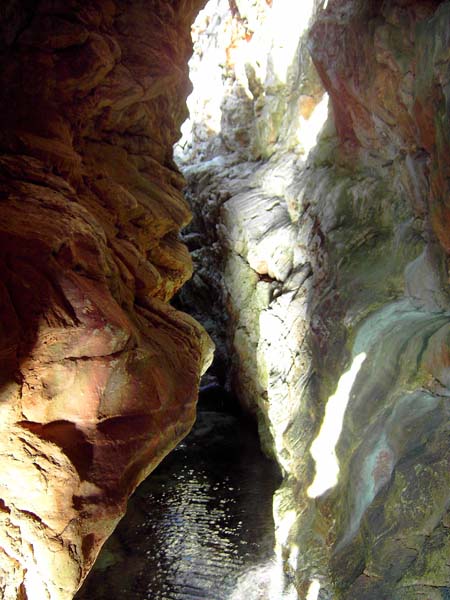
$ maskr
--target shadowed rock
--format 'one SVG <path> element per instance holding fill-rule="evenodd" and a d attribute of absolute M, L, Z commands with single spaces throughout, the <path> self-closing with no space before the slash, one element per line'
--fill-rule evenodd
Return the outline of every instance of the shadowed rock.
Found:
<path fill-rule="evenodd" d="M 199 324 L 169 306 L 168 301 L 193 271 L 187 250 L 177 237 L 191 215 L 182 195 L 183 179 L 172 162 L 172 148 L 185 112 L 184 100 L 189 90 L 186 62 L 191 50 L 190 23 L 201 2 L 158 2 L 97 0 L 93 2 L 43 0 L 7 2 L 0 12 L 0 68 L 2 84 L 0 95 L 0 364 L 1 368 L 0 505 L 0 596 L 6 600 L 21 598 L 39 600 L 71 599 L 93 563 L 100 548 L 124 512 L 129 494 L 190 429 L 194 420 L 199 376 L 211 353 L 210 342 Z"/>

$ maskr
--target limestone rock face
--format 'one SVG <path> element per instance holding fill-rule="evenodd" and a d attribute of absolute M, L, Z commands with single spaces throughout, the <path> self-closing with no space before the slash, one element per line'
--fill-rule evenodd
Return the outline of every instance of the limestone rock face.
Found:
<path fill-rule="evenodd" d="M 178 238 L 179 229 L 190 221 L 190 211 L 182 196 L 183 179 L 172 161 L 172 147 L 185 114 L 185 98 L 189 90 L 186 62 L 191 51 L 190 24 L 201 3 L 194 0 L 176 2 L 44 0 L 27 2 L 8 1 L 1 9 L 0 69 L 2 81 L 0 96 L 0 370 L 1 374 L 0 499 L 0 596 L 6 600 L 21 598 L 39 600 L 72 598 L 106 539 L 125 510 L 128 495 L 189 430 L 193 422 L 200 371 L 210 358 L 211 345 L 202 328 L 191 318 L 171 308 L 167 302 L 193 271 L 188 251 Z"/>
<path fill-rule="evenodd" d="M 215 250 L 221 275 L 212 279 L 204 251 L 196 255 L 204 282 L 212 281 L 227 317 L 231 383 L 244 405 L 258 416 L 263 445 L 281 464 L 286 478 L 274 501 L 280 556 L 297 597 L 402 600 L 447 598 L 450 592 L 449 551 L 450 468 L 448 331 L 450 320 L 448 277 L 448 146 L 449 2 L 333 0 L 309 3 L 311 18 L 288 60 L 287 77 L 276 76 L 276 87 L 285 105 L 276 104 L 273 89 L 276 41 L 265 44 L 269 51 L 257 63 L 270 66 L 260 79 L 252 64 L 251 43 L 259 34 L 241 36 L 244 70 L 226 72 L 235 90 L 244 71 L 249 91 L 240 113 L 237 92 L 222 103 L 221 131 L 201 139 L 202 164 L 195 154 L 185 171 L 197 216 L 194 225 Z M 257 19 L 249 18 L 258 2 L 235 2 L 246 28 L 262 32 L 266 12 L 274 18 L 281 3 L 261 3 Z M 232 122 L 250 133 L 240 147 L 230 145 Z M 319 119 L 326 104 L 324 90 L 330 96 L 330 114 L 318 138 Z M 305 50 L 309 51 L 324 88 L 318 84 Z M 258 150 L 257 131 L 266 133 L 263 149 Z"/>

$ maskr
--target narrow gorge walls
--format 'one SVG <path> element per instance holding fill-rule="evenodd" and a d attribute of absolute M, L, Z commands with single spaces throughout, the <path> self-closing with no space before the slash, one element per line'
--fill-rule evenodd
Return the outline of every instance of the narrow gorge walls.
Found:
<path fill-rule="evenodd" d="M 300 598 L 443 599 L 450 593 L 449 462 L 450 458 L 449 405 L 448 182 L 450 128 L 448 119 L 450 2 L 391 0 L 382 3 L 347 0 L 299 3 L 238 1 L 231 3 L 211 1 L 197 23 L 196 79 L 201 80 L 202 65 L 217 61 L 222 97 L 191 98 L 191 137 L 182 141 L 177 156 L 189 181 L 188 195 L 196 215 L 187 238 L 197 264 L 196 274 L 181 296 L 187 305 L 192 297 L 213 298 L 218 319 L 205 321 L 221 351 L 229 383 L 245 407 L 257 416 L 263 447 L 279 461 L 286 478 L 275 498 L 278 548 L 287 575 L 286 586 Z M 215 75 L 206 75 L 204 88 L 211 92 Z M 202 305 L 196 303 L 197 316 L 201 319 Z"/>
<path fill-rule="evenodd" d="M 0 596 L 5 599 L 51 600 L 72 598 L 93 562 L 100 547 L 125 510 L 127 496 L 189 430 L 193 422 L 200 372 L 210 359 L 211 345 L 202 328 L 191 318 L 171 308 L 167 302 L 192 273 L 191 261 L 185 246 L 178 241 L 178 231 L 190 220 L 190 211 L 182 195 L 183 180 L 172 161 L 172 148 L 185 115 L 185 98 L 190 88 L 186 64 L 191 51 L 190 25 L 201 3 L 191 0 L 176 2 L 131 0 L 59 1 L 9 1 L 0 7 L 0 151 L 0 362 L 1 366 L 0 507 Z"/>
<path fill-rule="evenodd" d="M 191 100 L 191 118 L 176 153 L 189 184 L 187 194 L 196 215 L 184 238 L 194 257 L 197 272 L 176 301 L 203 320 L 219 348 L 214 377 L 232 387 L 244 407 L 257 417 L 263 448 L 280 463 L 285 479 L 274 500 L 278 556 L 283 565 L 287 597 L 410 600 L 440 600 L 450 595 L 449 293 L 449 81 L 450 2 L 433 0 L 307 0 L 212 0 L 195 26 L 197 73 L 192 74 L 195 90 L 221 93 Z M 89 570 L 100 547 L 125 510 L 127 496 L 189 430 L 194 420 L 199 374 L 211 359 L 211 343 L 202 328 L 191 318 L 168 305 L 192 272 L 191 260 L 178 232 L 190 221 L 190 209 L 181 192 L 185 184 L 172 159 L 189 89 L 187 61 L 191 51 L 190 26 L 203 2 L 194 0 L 7 0 L 0 9 L 0 271 L 1 436 L 0 441 L 0 595 L 6 599 L 70 599 Z"/>

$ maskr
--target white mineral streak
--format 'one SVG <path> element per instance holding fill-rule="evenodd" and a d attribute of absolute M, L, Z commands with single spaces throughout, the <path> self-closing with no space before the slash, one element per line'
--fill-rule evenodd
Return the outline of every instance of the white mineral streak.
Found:
<path fill-rule="evenodd" d="M 321 588 L 320 583 L 317 579 L 314 579 L 311 583 L 307 593 L 306 600 L 317 600 L 319 595 L 320 589 Z"/>
<path fill-rule="evenodd" d="M 316 498 L 337 484 L 339 473 L 339 467 L 335 450 L 342 428 L 345 412 L 349 401 L 352 387 L 367 355 L 363 352 L 355 357 L 349 369 L 343 374 L 339 380 L 336 391 L 328 400 L 325 410 L 324 419 L 319 434 L 311 446 L 310 450 L 316 464 L 316 473 L 313 482 L 307 492 L 309 497 Z"/>

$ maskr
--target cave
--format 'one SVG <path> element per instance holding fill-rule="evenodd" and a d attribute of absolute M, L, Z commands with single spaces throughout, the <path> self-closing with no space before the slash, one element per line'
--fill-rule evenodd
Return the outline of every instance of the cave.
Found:
<path fill-rule="evenodd" d="M 450 598 L 450 297 L 449 293 L 450 215 L 450 0 L 88 0 L 5 0 L 0 9 L 0 412 L 0 598 L 7 600 L 99 600 L 103 598 L 242 600 L 442 600 Z M 169 507 L 166 472 L 179 481 L 183 506 L 198 503 L 209 514 L 216 502 L 226 504 L 234 529 L 219 518 L 217 537 L 252 547 L 247 553 L 230 553 L 229 562 L 245 562 L 248 578 L 204 591 L 189 579 L 189 563 L 179 564 L 184 577 L 179 588 L 138 588 L 142 572 L 159 581 L 158 555 L 173 556 L 162 533 Z M 202 502 L 194 466 L 209 463 L 217 495 Z M 245 538 L 236 510 L 254 502 L 263 511 L 248 510 L 262 538 Z M 143 559 L 122 561 L 128 547 L 117 542 L 130 531 Z M 155 530 L 150 547 L 144 546 L 144 525 L 155 512 Z M 135 582 L 126 595 L 120 587 L 127 579 Z M 237 468 L 225 474 L 224 456 Z M 246 471 L 255 459 L 262 468 Z M 226 578 L 217 564 L 217 580 Z"/>

